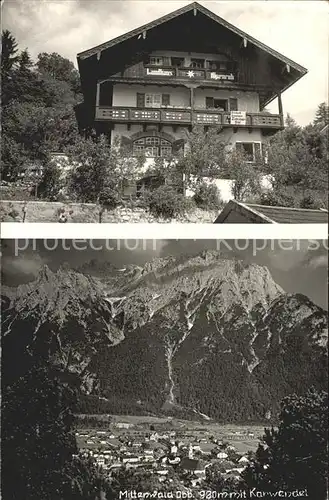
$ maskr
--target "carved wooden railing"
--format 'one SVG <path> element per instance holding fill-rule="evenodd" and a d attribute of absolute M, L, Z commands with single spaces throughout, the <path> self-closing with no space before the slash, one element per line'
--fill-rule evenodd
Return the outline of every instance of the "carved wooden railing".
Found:
<path fill-rule="evenodd" d="M 130 123 L 135 122 L 140 122 L 186 124 L 215 125 L 226 127 L 237 127 L 278 129 L 283 128 L 283 121 L 280 115 L 264 113 L 252 113 L 246 112 L 244 118 L 240 122 L 233 119 L 230 112 L 221 111 L 210 109 L 194 109 L 194 110 L 183 108 L 144 108 L 112 107 L 100 106 L 96 108 L 95 119 L 116 122 Z"/>

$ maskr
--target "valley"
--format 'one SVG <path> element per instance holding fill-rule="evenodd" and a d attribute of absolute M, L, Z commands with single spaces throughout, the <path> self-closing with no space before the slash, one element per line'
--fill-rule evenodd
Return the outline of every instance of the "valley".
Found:
<path fill-rule="evenodd" d="M 194 493 L 203 488 L 210 471 L 215 470 L 220 471 L 223 478 L 239 481 L 243 472 L 254 455 L 264 430 L 261 425 L 243 425 L 221 424 L 214 422 L 187 421 L 170 417 L 164 418 L 151 416 L 145 417 L 130 415 L 81 415 L 77 415 L 75 435 L 80 455 L 90 458 L 101 469 L 104 476 L 110 478 L 124 469 L 132 470 L 136 476 L 151 473 L 161 483 L 165 481 L 168 485 L 174 481 L 181 490 L 193 488 Z"/>

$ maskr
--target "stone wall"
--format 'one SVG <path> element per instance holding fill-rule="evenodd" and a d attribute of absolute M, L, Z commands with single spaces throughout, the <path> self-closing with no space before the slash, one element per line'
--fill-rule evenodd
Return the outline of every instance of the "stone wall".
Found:
<path fill-rule="evenodd" d="M 25 201 L 34 199 L 34 186 L 30 184 L 17 182 L 13 183 L 7 182 L 2 181 L 0 185 L 0 200 L 4 199 L 6 200 L 10 200 Z"/>
<path fill-rule="evenodd" d="M 213 223 L 219 214 L 219 211 L 208 211 L 196 209 L 176 219 L 168 220 L 153 217 L 147 210 L 141 208 L 119 207 L 114 210 L 106 210 L 101 213 L 99 205 L 94 204 L 80 203 L 47 202 L 35 201 L 0 201 L 0 222 L 57 222 L 80 223 L 166 223 L 174 222 L 185 223 Z"/>

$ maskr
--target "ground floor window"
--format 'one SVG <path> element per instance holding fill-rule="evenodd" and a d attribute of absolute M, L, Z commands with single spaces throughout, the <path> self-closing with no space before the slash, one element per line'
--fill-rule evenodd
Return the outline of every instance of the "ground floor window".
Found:
<path fill-rule="evenodd" d="M 262 146 L 260 142 L 236 142 L 236 150 L 242 153 L 246 158 L 248 162 L 255 162 L 261 158 L 262 154 Z"/>
<path fill-rule="evenodd" d="M 172 146 L 170 142 L 159 137 L 153 136 L 145 137 L 135 140 L 133 144 L 133 152 L 134 156 L 145 154 L 145 156 L 150 157 L 169 157 L 172 153 Z"/>

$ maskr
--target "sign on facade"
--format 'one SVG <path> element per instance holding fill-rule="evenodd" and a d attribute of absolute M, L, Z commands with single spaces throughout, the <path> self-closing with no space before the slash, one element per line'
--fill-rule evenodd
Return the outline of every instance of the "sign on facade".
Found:
<path fill-rule="evenodd" d="M 164 76 L 173 76 L 173 70 L 164 70 L 161 68 L 154 69 L 150 68 L 147 68 L 147 75 Z"/>
<path fill-rule="evenodd" d="M 210 74 L 210 78 L 216 80 L 234 80 L 234 76 L 231 72 L 231 74 L 220 74 L 215 72 L 211 72 Z"/>
<path fill-rule="evenodd" d="M 231 111 L 230 116 L 230 121 L 232 125 L 246 125 L 246 112 L 244 111 Z"/>

